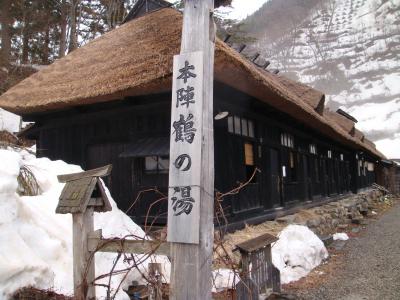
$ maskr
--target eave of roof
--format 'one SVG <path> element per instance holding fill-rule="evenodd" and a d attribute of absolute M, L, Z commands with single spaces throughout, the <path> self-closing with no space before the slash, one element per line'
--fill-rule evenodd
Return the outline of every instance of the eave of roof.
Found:
<path fill-rule="evenodd" d="M 164 92 L 171 90 L 172 57 L 179 53 L 182 22 L 182 14 L 173 9 L 166 8 L 151 13 L 127 23 L 116 29 L 107 33 L 29 77 L 0 96 L 0 106 L 12 112 L 25 115 L 40 112 L 49 112 L 79 106 L 121 99 L 127 96 L 132 96 Z M 323 108 L 323 94 L 306 86 L 267 72 L 257 67 L 221 41 L 217 39 L 215 57 L 215 79 L 265 102 L 335 140 L 353 147 L 360 147 L 379 157 L 380 153 L 366 144 L 357 136 L 353 137 L 336 123 L 321 114 L 321 102 Z"/>

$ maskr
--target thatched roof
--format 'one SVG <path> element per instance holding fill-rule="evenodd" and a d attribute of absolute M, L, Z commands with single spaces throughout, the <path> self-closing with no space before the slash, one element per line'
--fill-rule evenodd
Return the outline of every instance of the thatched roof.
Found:
<path fill-rule="evenodd" d="M 173 9 L 165 8 L 133 20 L 87 44 L 26 79 L 0 96 L 0 106 L 14 113 L 25 115 L 67 109 L 73 107 L 122 99 L 126 96 L 150 94 L 170 91 L 172 83 L 172 56 L 179 53 L 182 22 L 182 14 Z M 215 58 L 215 79 L 263 101 L 327 136 L 342 143 L 355 147 L 366 148 L 362 141 L 354 138 L 333 121 L 321 115 L 321 105 L 323 105 L 323 94 L 308 87 L 291 81 L 283 77 L 266 72 L 247 60 L 221 41 L 217 39 Z M 376 155 L 378 154 L 373 149 L 366 149 Z"/>
<path fill-rule="evenodd" d="M 325 95 L 321 92 L 312 88 L 309 86 L 289 79 L 283 76 L 277 76 L 277 78 L 281 84 L 285 86 L 289 90 L 313 108 L 317 112 L 322 115 L 324 109 L 325 99 Z"/>
<path fill-rule="evenodd" d="M 365 139 L 364 133 L 357 129 L 355 129 L 354 132 L 354 138 L 356 138 L 356 139 L 361 141 L 364 142 L 364 137 Z"/>
<path fill-rule="evenodd" d="M 329 119 L 336 123 L 343 129 L 350 134 L 354 129 L 355 124 L 354 123 L 354 122 L 340 114 L 336 112 L 332 111 L 328 108 L 327 108 L 325 109 L 324 110 L 324 116 Z"/>
<path fill-rule="evenodd" d="M 364 138 L 364 143 L 373 148 L 376 148 L 376 146 L 373 142 L 366 138 Z"/>

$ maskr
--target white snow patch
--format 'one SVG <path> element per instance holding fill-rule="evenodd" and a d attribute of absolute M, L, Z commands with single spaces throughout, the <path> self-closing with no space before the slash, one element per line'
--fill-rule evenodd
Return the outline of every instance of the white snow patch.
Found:
<path fill-rule="evenodd" d="M 233 288 L 239 281 L 240 280 L 238 275 L 234 273 L 234 271 L 230 269 L 226 269 L 220 268 L 221 269 L 214 270 L 212 274 L 213 280 L 213 292 L 219 292 L 223 290 Z"/>
<path fill-rule="evenodd" d="M 9 112 L 0 108 L 0 131 L 4 130 L 13 133 L 18 131 L 19 129 L 20 122 L 20 118 L 19 116 Z"/>
<path fill-rule="evenodd" d="M 273 264 L 280 270 L 281 278 L 281 282 L 285 284 L 294 281 L 296 281 L 305 276 L 314 268 L 321 264 L 322 261 L 328 257 L 328 252 L 323 243 L 308 227 L 299 225 L 289 225 L 280 232 L 278 241 L 272 246 L 272 256 Z"/>
<path fill-rule="evenodd" d="M 30 286 L 46 289 L 51 288 L 57 292 L 69 295 L 73 294 L 72 255 L 72 216 L 55 214 L 55 210 L 63 185 L 57 182 L 56 175 L 82 171 L 80 167 L 67 164 L 61 161 L 52 161 L 46 158 L 37 158 L 25 151 L 18 153 L 7 150 L 0 150 L 0 160 L 2 164 L 0 172 L 0 299 L 6 298 L 21 287 Z M 118 209 L 114 201 L 111 200 L 113 211 L 105 213 L 95 213 L 95 229 L 102 228 L 105 236 L 110 237 L 132 235 L 144 237 L 144 232 L 126 215 Z M 21 197 L 16 193 L 19 168 L 23 165 L 28 165 L 37 178 L 42 194 L 34 197 Z M 96 258 L 96 276 L 108 273 L 111 269 L 117 254 L 107 253 L 97 253 Z M 166 257 L 154 256 L 141 265 L 141 271 L 145 272 L 148 262 L 161 262 L 164 267 L 165 281 L 169 281 L 170 266 Z M 123 289 L 134 280 L 144 282 L 140 273 L 134 269 L 129 274 L 122 285 Z M 122 275 L 112 277 L 112 288 L 116 288 L 122 279 Z M 106 290 L 98 286 L 96 292 L 99 298 L 104 297 Z M 125 292 L 120 291 L 115 299 L 130 299 Z M 122 269 L 128 266 L 128 263 L 120 261 L 115 269 Z M 136 261 L 142 261 L 144 256 L 136 256 Z M 107 277 L 98 283 L 107 283 Z"/>
<path fill-rule="evenodd" d="M 383 152 L 383 154 L 389 158 L 395 158 L 400 157 L 400 136 L 399 136 L 395 134 L 395 137 L 392 139 L 389 138 L 376 141 L 375 143 L 378 149 Z"/>
<path fill-rule="evenodd" d="M 333 236 L 333 240 L 340 240 L 345 241 L 349 239 L 349 236 L 345 233 L 335 233 Z"/>

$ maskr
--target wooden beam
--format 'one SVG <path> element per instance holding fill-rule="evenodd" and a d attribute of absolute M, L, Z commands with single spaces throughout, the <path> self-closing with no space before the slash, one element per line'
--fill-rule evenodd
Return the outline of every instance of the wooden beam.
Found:
<path fill-rule="evenodd" d="M 95 271 L 94 258 L 89 261 L 91 253 L 88 249 L 88 233 L 93 231 L 94 224 L 93 221 L 93 208 L 87 208 L 84 213 L 76 213 L 72 214 L 73 220 L 73 268 L 74 290 L 74 299 L 81 300 L 90 299 L 94 299 L 96 298 L 94 285 L 92 283 L 95 277 Z"/>
<path fill-rule="evenodd" d="M 170 256 L 170 244 L 166 242 L 162 242 L 147 240 L 125 240 L 117 238 L 110 239 L 106 239 L 102 238 L 101 230 L 96 230 L 98 231 L 93 232 L 88 235 L 88 247 L 89 251 L 94 252 L 111 252 L 116 253 L 120 252 L 123 253 L 146 254 L 152 253 L 160 255 Z"/>
<path fill-rule="evenodd" d="M 202 140 L 201 159 L 200 214 L 199 245 L 193 244 L 173 243 L 171 247 L 171 261 L 172 259 L 170 298 L 176 300 L 193 299 L 204 300 L 211 299 L 212 275 L 213 231 L 214 201 L 214 151 L 213 128 L 213 82 L 215 27 L 212 16 L 212 10 L 214 6 L 214 0 L 185 0 L 181 48 L 181 54 L 198 51 L 203 51 L 204 55 L 203 65 L 204 75 L 203 89 Z"/>
<path fill-rule="evenodd" d="M 111 173 L 112 167 L 112 165 L 106 165 L 106 166 L 94 169 L 87 171 L 76 173 L 62 175 L 58 175 L 57 177 L 59 182 L 63 183 L 69 181 L 77 180 L 82 178 L 93 177 L 103 177 L 107 176 Z"/>

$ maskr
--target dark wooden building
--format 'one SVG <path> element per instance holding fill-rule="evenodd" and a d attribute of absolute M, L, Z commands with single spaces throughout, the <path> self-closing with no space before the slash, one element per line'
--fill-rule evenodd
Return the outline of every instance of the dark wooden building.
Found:
<path fill-rule="evenodd" d="M 25 80 L 0 97 L 0 106 L 23 116 L 25 121 L 34 121 L 35 125 L 23 134 L 37 141 L 38 155 L 63 160 L 90 169 L 111 163 L 114 167 L 108 183 L 112 194 L 121 210 L 127 210 L 140 191 L 156 187 L 163 192 L 167 191 L 168 179 L 171 94 L 172 56 L 179 53 L 182 19 L 181 14 L 171 8 L 162 8 L 132 20 L 75 51 Z M 331 200 L 350 192 L 355 193 L 370 186 L 375 180 L 375 164 L 384 157 L 354 126 L 354 120 L 342 114 L 324 109 L 324 94 L 304 85 L 265 71 L 243 57 L 219 39 L 216 44 L 214 101 L 215 167 L 215 189 L 224 193 L 250 178 L 256 168 L 260 171 L 239 194 L 226 197 L 221 204 L 229 221 L 260 220 L 277 212 Z M 150 206 L 160 195 L 150 192 L 142 195 L 133 209 L 127 213 L 141 224 L 145 219 L 161 225 L 166 222 L 166 200 Z"/>

